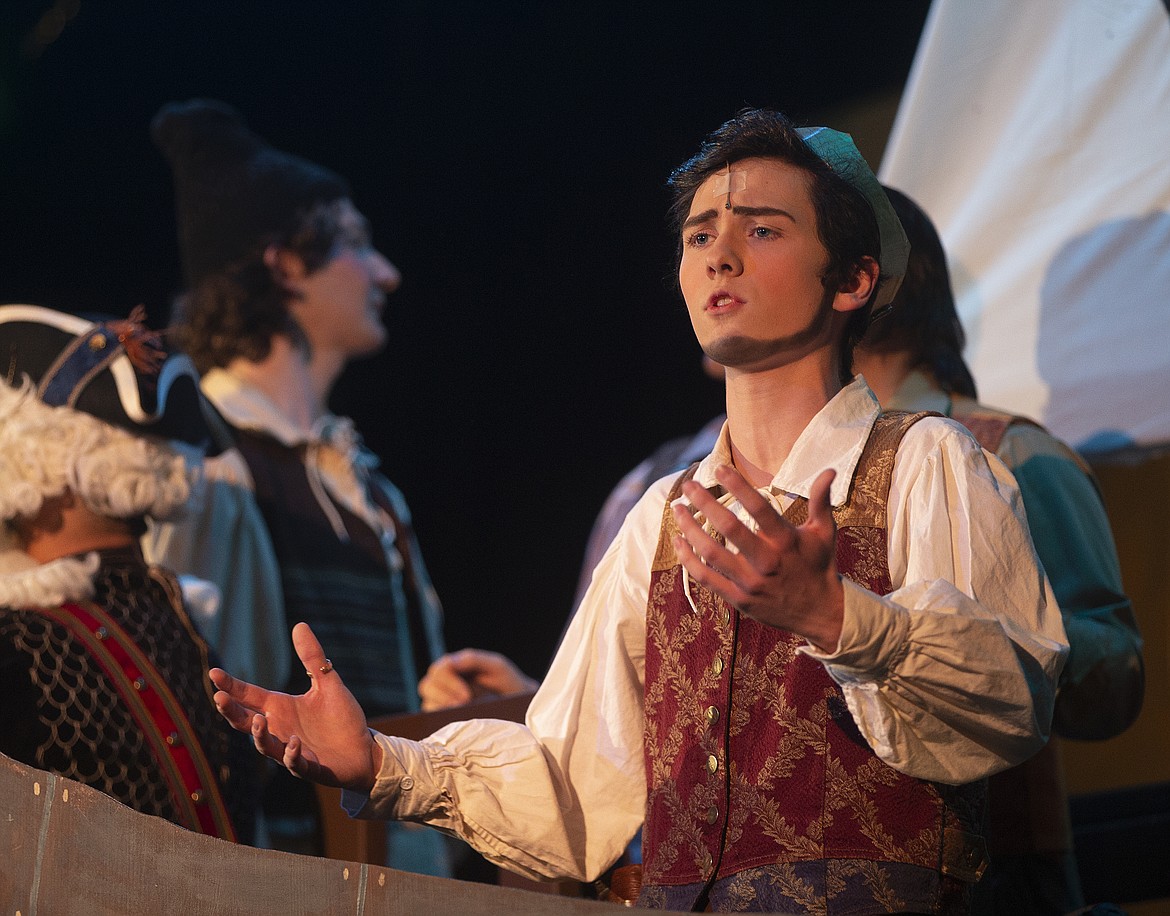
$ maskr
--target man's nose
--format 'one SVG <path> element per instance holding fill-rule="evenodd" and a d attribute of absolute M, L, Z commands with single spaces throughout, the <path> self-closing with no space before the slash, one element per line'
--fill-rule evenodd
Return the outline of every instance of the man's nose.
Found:
<path fill-rule="evenodd" d="M 401 274 L 397 267 L 380 252 L 375 250 L 370 259 L 370 271 L 372 282 L 379 288 L 388 294 L 395 291 L 401 283 Z"/>
<path fill-rule="evenodd" d="M 722 274 L 737 275 L 742 271 L 742 259 L 733 240 L 728 238 L 726 234 L 721 234 L 711 243 L 706 252 L 708 272 L 714 275 Z"/>

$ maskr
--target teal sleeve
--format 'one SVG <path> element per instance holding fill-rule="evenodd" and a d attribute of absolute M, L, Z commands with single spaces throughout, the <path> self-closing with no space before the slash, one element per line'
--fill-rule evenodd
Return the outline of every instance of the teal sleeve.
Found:
<path fill-rule="evenodd" d="M 1112 737 L 1130 726 L 1140 711 L 1145 688 L 1140 639 L 1131 603 L 1123 591 L 1119 562 L 1105 509 L 1088 470 L 1069 448 L 1042 430 L 1025 424 L 1010 428 L 998 453 L 1017 478 L 1037 552 L 1057 597 L 1071 648 L 1060 682 L 1053 722 L 1054 732 L 1066 738 L 1097 740 Z"/>
<path fill-rule="evenodd" d="M 148 561 L 168 568 L 182 579 L 193 577 L 215 584 L 221 600 L 210 602 L 202 614 L 195 601 L 187 604 L 197 628 L 218 654 L 220 664 L 235 677 L 272 688 L 287 684 L 293 658 L 285 616 L 280 571 L 267 527 L 251 488 L 251 478 L 240 452 L 233 449 L 204 463 L 204 474 L 184 514 L 165 522 L 151 521 L 141 545 Z"/>

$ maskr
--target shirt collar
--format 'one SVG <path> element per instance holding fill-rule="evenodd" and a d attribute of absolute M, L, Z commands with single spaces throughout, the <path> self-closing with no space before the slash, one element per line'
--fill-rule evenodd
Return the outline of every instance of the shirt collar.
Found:
<path fill-rule="evenodd" d="M 278 406 L 259 389 L 237 377 L 226 369 L 214 367 L 202 377 L 201 384 L 203 391 L 229 423 L 238 428 L 265 433 L 289 448 L 329 440 L 331 431 L 336 427 L 348 425 L 349 421 L 327 413 L 307 428 L 283 414 Z"/>
<path fill-rule="evenodd" d="M 58 607 L 64 602 L 86 600 L 94 594 L 94 579 L 102 560 L 96 550 L 82 555 L 64 557 L 41 564 L 11 544 L 0 542 L 0 606 L 13 608 Z"/>
<path fill-rule="evenodd" d="M 771 482 L 770 488 L 773 495 L 783 494 L 808 498 L 814 481 L 822 471 L 832 467 L 837 473 L 830 490 L 830 501 L 834 507 L 844 504 L 862 450 L 880 410 L 877 400 L 861 377 L 857 376 L 825 405 L 813 418 L 797 440 L 788 456 Z M 717 487 L 714 470 L 721 464 L 732 465 L 730 424 L 725 423 L 713 450 L 699 465 L 694 478 L 708 489 Z"/>
<path fill-rule="evenodd" d="M 915 369 L 906 376 L 886 406 L 889 409 L 916 411 L 926 410 L 935 412 L 950 417 L 952 405 L 950 396 L 936 385 L 928 375 Z"/>

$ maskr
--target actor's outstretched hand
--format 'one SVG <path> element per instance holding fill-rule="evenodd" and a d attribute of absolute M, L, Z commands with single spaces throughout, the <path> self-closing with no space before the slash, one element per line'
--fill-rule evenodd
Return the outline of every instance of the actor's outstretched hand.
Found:
<path fill-rule="evenodd" d="M 694 507 L 737 553 L 720 544 L 696 520 L 686 506 L 675 504 L 673 511 L 681 532 L 673 544 L 689 576 L 726 600 L 737 609 L 760 622 L 799 634 L 822 651 L 834 651 L 838 645 L 843 617 L 844 592 L 836 566 L 836 529 L 828 493 L 836 472 L 827 469 L 818 476 L 810 492 L 808 520 L 796 527 L 778 513 L 772 504 L 730 466 L 720 466 L 716 471 L 717 480 L 740 502 L 759 527 L 755 533 L 697 482 L 687 480 L 682 490 Z"/>
<path fill-rule="evenodd" d="M 443 655 L 432 663 L 417 686 L 423 711 L 435 711 L 465 704 L 474 698 L 488 694 L 501 696 L 533 691 L 540 685 L 526 675 L 508 658 L 498 653 L 472 648 L 468 648 Z"/>
<path fill-rule="evenodd" d="M 218 710 L 236 730 L 251 734 L 257 751 L 281 763 L 294 774 L 321 784 L 369 793 L 381 764 L 381 750 L 370 734 L 363 711 L 325 655 L 321 645 L 306 623 L 298 623 L 291 632 L 295 651 L 312 679 L 309 691 L 299 697 L 268 690 L 237 679 L 218 667 L 210 670 L 210 678 L 218 689 L 213 698 Z"/>

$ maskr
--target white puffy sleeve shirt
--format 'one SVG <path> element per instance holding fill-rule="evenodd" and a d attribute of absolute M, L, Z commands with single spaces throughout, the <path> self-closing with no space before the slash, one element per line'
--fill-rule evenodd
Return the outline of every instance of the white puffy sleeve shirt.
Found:
<path fill-rule="evenodd" d="M 1059 612 L 1035 555 L 1014 481 L 998 460 L 985 454 L 965 429 L 943 418 L 926 418 L 910 428 L 896 456 L 888 506 L 889 565 L 894 591 L 882 598 L 846 580 L 843 630 L 835 653 L 803 650 L 820 661 L 842 689 L 856 722 L 876 753 L 888 764 L 913 776 L 957 785 L 1016 765 L 1037 751 L 1048 737 L 1055 683 L 1068 648 Z M 636 505 L 600 564 L 523 725 L 487 720 L 451 724 L 420 743 L 378 735 L 385 759 L 370 797 L 346 793 L 345 806 L 358 816 L 417 820 L 462 837 L 490 860 L 529 875 L 591 880 L 616 860 L 643 820 L 646 793 L 642 743 L 645 612 L 651 567 L 670 478 L 658 481 Z M 826 467 L 837 469 L 830 500 L 840 506 L 879 406 L 860 378 L 840 392 L 809 424 L 765 494 L 781 509 L 798 496 L 807 497 L 813 480 Z M 695 479 L 712 487 L 717 465 L 730 462 L 729 430 L 725 427 L 716 448 L 699 466 Z"/>

